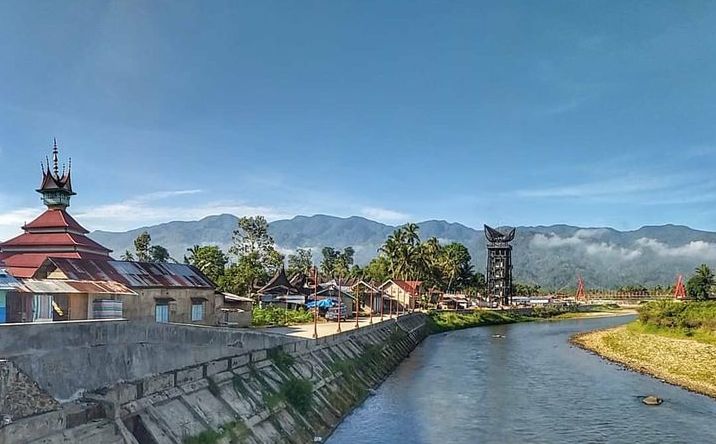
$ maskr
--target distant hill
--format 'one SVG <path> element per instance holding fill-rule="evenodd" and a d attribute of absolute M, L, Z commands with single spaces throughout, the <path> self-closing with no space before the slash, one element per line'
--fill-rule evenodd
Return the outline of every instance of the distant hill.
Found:
<path fill-rule="evenodd" d="M 583 228 L 565 225 L 518 227 L 513 247 L 514 272 L 518 281 L 536 283 L 548 288 L 574 287 L 577 273 L 582 275 L 588 287 L 610 287 L 637 283 L 647 285 L 672 284 L 677 273 L 688 275 L 699 263 L 716 264 L 716 233 L 696 230 L 676 225 L 646 226 L 634 231 L 620 231 L 609 228 Z M 300 247 L 312 249 L 316 261 L 320 260 L 320 249 L 324 246 L 343 247 L 350 246 L 356 249 L 356 262 L 363 265 L 376 255 L 376 251 L 395 227 L 359 217 L 340 218 L 326 215 L 297 216 L 289 220 L 280 220 L 270 223 L 270 232 L 281 252 L 288 253 Z M 189 222 L 172 222 L 119 233 L 95 230 L 90 237 L 113 250 L 116 258 L 128 249 L 133 250 L 133 240 L 143 231 L 148 231 L 154 243 L 165 246 L 176 260 L 182 260 L 187 248 L 197 244 L 212 244 L 228 250 L 238 218 L 232 215 L 224 214 Z M 422 240 L 434 236 L 444 242 L 458 241 L 464 244 L 470 249 L 476 269 L 483 270 L 485 261 L 485 239 L 482 231 L 456 223 L 433 220 L 418 223 Z"/>

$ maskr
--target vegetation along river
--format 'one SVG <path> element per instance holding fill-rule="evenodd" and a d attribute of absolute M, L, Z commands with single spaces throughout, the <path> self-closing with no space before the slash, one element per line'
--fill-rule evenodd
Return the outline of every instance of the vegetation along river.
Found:
<path fill-rule="evenodd" d="M 569 344 L 569 336 L 578 332 L 614 326 L 634 320 L 632 316 L 552 322 L 538 322 L 474 328 L 429 336 L 396 370 L 365 403 L 348 416 L 327 441 L 331 444 L 363 442 L 408 443 L 611 443 L 664 442 L 697 443 L 716 442 L 716 401 L 658 381 L 650 377 L 622 369 Z M 642 404 L 640 396 L 655 394 L 665 399 L 661 406 L 651 407 Z"/>

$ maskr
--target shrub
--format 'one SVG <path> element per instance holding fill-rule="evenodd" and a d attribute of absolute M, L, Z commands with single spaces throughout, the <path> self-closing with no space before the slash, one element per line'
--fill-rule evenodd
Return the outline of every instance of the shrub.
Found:
<path fill-rule="evenodd" d="M 284 326 L 307 323 L 313 321 L 313 315 L 311 312 L 304 310 L 287 310 L 283 308 L 275 306 L 271 306 L 263 308 L 254 308 L 252 312 L 252 326 Z"/>
<path fill-rule="evenodd" d="M 701 329 L 714 332 L 716 329 L 716 301 L 694 302 L 654 301 L 639 307 L 639 320 L 644 324 L 660 327 L 683 329 Z"/>

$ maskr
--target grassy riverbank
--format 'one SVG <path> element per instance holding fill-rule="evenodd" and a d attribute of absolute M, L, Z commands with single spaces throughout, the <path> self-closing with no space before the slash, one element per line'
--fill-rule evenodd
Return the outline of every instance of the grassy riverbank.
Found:
<path fill-rule="evenodd" d="M 636 371 L 651 375 L 666 381 L 716 398 L 716 304 L 710 302 L 702 303 L 687 303 L 659 302 L 649 304 L 639 309 L 639 320 L 627 325 L 612 329 L 579 334 L 572 338 L 572 342 L 581 347 L 594 352 L 607 359 L 616 362 Z"/>
<path fill-rule="evenodd" d="M 542 320 L 559 320 L 583 318 L 599 316 L 611 316 L 623 314 L 633 314 L 633 311 L 623 310 L 609 306 L 594 306 L 585 311 L 578 311 L 571 307 L 537 307 L 527 314 L 527 310 L 507 310 L 503 311 L 495 310 L 480 310 L 456 312 L 452 311 L 433 311 L 428 313 L 428 323 L 430 332 L 434 333 L 482 326 L 506 324 L 520 322 L 528 322 Z"/>

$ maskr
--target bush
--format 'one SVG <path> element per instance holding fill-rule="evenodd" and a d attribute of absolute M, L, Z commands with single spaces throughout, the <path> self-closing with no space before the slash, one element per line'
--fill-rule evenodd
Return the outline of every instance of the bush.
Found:
<path fill-rule="evenodd" d="M 285 401 L 301 413 L 307 413 L 312 405 L 313 385 L 310 380 L 293 378 L 286 381 L 281 388 L 281 395 Z"/>
<path fill-rule="evenodd" d="M 283 308 L 275 306 L 271 306 L 263 308 L 254 308 L 252 312 L 252 326 L 284 326 L 307 323 L 313 321 L 313 315 L 311 312 L 304 310 L 287 310 Z"/>
<path fill-rule="evenodd" d="M 696 302 L 655 301 L 643 305 L 638 308 L 639 314 L 639 319 L 643 324 L 661 327 L 680 329 L 701 329 L 713 332 L 716 332 L 716 301 Z"/>

